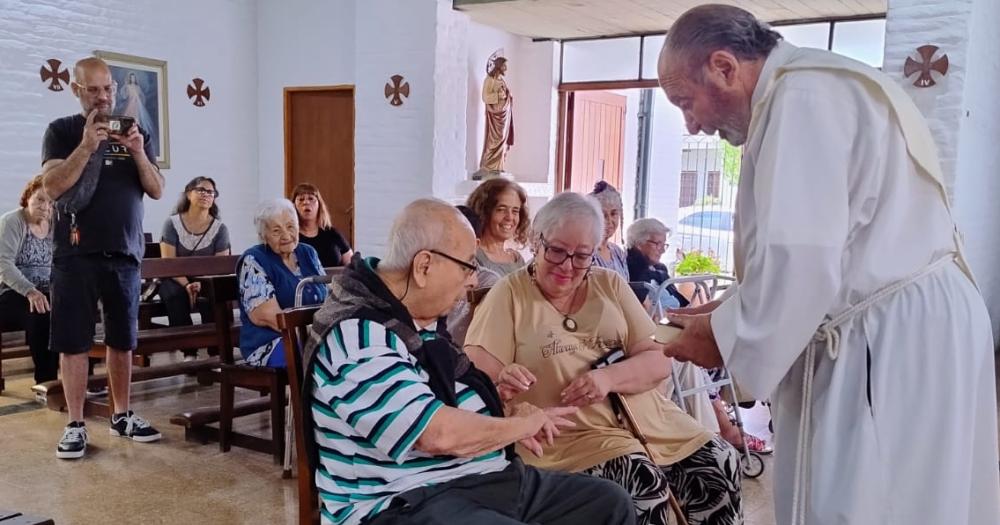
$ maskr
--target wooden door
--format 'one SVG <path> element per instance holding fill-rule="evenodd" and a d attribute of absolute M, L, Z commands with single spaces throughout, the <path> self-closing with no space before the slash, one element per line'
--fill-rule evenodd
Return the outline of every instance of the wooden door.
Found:
<path fill-rule="evenodd" d="M 284 88 L 285 134 L 285 193 L 289 196 L 296 185 L 303 182 L 312 183 L 319 189 L 327 205 L 334 226 L 347 238 L 351 245 L 355 246 L 354 231 L 355 166 L 354 158 L 355 108 L 353 86 L 325 86 L 319 87 Z"/>
<path fill-rule="evenodd" d="M 579 91 L 572 93 L 569 154 L 570 161 L 566 168 L 566 179 L 565 188 L 577 192 L 588 193 L 592 191 L 595 183 L 604 180 L 615 187 L 618 191 L 622 191 L 622 186 L 624 163 L 624 140 L 627 97 L 606 91 Z"/>

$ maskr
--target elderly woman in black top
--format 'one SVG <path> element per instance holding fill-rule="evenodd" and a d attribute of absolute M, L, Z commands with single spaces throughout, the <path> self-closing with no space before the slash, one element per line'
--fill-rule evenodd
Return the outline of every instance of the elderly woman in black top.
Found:
<path fill-rule="evenodd" d="M 660 221 L 654 218 L 643 218 L 632 223 L 627 230 L 626 237 L 628 248 L 626 258 L 630 283 L 651 283 L 657 286 L 670 278 L 667 268 L 659 261 L 668 246 L 667 240 L 671 230 Z M 668 285 L 665 295 L 650 300 L 659 300 L 664 308 L 675 308 L 689 305 L 689 300 L 672 285 Z M 641 302 L 645 302 L 649 291 L 646 287 L 632 287 Z"/>

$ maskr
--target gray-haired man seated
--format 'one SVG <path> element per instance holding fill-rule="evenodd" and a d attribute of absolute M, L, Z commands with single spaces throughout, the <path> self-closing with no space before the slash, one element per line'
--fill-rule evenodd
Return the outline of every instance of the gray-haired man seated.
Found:
<path fill-rule="evenodd" d="M 525 403 L 511 408 L 506 416 L 493 382 L 452 345 L 443 317 L 475 282 L 476 237 L 466 219 L 453 207 L 441 201 L 425 199 L 410 204 L 395 220 L 389 238 L 388 256 L 382 261 L 356 256 L 347 270 L 331 284 L 331 295 L 317 314 L 306 351 L 307 433 L 313 436 L 312 452 L 323 523 L 366 524 L 442 523 L 457 524 L 632 524 L 635 520 L 629 496 L 617 484 L 587 476 L 543 471 L 524 465 L 512 450 L 517 441 L 539 455 L 544 443 L 572 424 L 564 418 L 576 409 L 558 408 L 545 411 Z"/>

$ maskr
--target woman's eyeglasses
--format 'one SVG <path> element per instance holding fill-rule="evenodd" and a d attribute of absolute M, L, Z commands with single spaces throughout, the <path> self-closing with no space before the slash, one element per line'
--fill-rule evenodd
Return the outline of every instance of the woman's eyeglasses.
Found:
<path fill-rule="evenodd" d="M 216 190 L 198 187 L 191 190 L 199 195 L 204 196 L 210 196 L 216 199 L 219 195 L 219 192 Z"/>
<path fill-rule="evenodd" d="M 539 237 L 544 249 L 543 258 L 552 265 L 562 265 L 567 259 L 571 259 L 571 266 L 576 269 L 589 269 L 593 263 L 593 251 L 585 253 L 570 252 L 564 249 L 550 245 L 543 237 Z"/>

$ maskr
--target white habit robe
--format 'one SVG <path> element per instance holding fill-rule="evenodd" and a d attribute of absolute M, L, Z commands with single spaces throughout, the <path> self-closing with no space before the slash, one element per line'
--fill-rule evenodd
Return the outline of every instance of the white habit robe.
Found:
<path fill-rule="evenodd" d="M 939 187 L 915 159 L 931 158 L 938 177 L 940 168 L 926 124 L 904 92 L 879 89 L 880 73 L 843 57 L 782 43 L 769 55 L 753 96 L 753 120 L 744 153 L 735 219 L 738 285 L 713 314 L 712 329 L 725 362 L 743 391 L 758 399 L 772 398 L 776 438 L 774 498 L 777 524 L 792 524 L 806 348 L 823 319 L 835 316 L 888 285 L 905 279 L 958 248 L 950 212 Z M 833 361 L 821 345 L 816 346 L 808 453 L 799 499 L 805 504 L 805 524 L 1000 525 L 1000 474 L 998 470 L 997 413 L 991 324 L 982 298 L 961 263 L 948 262 L 841 324 L 839 357 Z"/>

